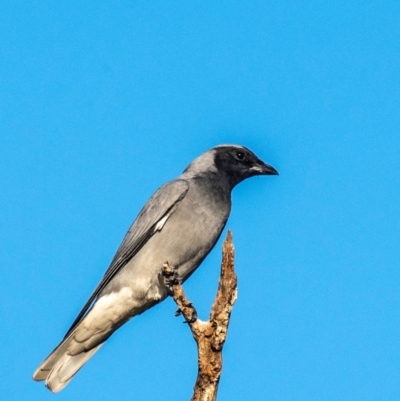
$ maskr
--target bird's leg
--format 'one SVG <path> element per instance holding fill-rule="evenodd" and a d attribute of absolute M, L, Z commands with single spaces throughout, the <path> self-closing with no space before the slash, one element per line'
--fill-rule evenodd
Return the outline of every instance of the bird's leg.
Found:
<path fill-rule="evenodd" d="M 190 309 L 191 315 L 184 323 L 195 323 L 198 318 L 197 310 L 195 308 L 191 302 L 188 305 Z"/>
<path fill-rule="evenodd" d="M 179 285 L 181 282 L 177 269 L 172 266 L 170 266 L 168 262 L 166 262 L 162 271 L 162 277 L 163 275 L 165 285 L 170 296 L 171 295 L 173 294 L 172 289 L 173 285 Z"/>
<path fill-rule="evenodd" d="M 166 262 L 163 267 L 162 274 L 164 281 L 166 287 L 169 294 L 173 297 L 179 308 L 175 313 L 175 316 L 183 315 L 185 319 L 185 323 L 194 323 L 198 318 L 197 312 L 193 304 L 186 297 L 184 293 L 181 285 L 181 281 L 176 269 L 170 266 L 168 262 Z"/>
<path fill-rule="evenodd" d="M 197 320 L 198 316 L 196 309 L 194 307 L 192 302 L 188 302 L 186 306 L 188 308 L 189 308 L 190 313 L 190 317 L 187 318 L 185 315 L 185 319 L 188 318 L 182 323 L 193 323 Z M 178 309 L 174 314 L 175 317 L 177 317 L 183 314 L 182 310 L 180 309 Z"/>

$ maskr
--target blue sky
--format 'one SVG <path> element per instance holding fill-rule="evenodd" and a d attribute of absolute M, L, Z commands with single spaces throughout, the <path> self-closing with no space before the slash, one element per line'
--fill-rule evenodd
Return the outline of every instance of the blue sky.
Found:
<path fill-rule="evenodd" d="M 280 171 L 280 177 L 256 177 L 241 184 L 233 191 L 233 209 L 227 227 L 233 231 L 239 291 L 224 352 L 224 366 L 218 400 L 363 400 L 398 400 L 400 367 L 400 207 L 400 70 L 399 1 L 280 2 L 274 1 L 173 2 L 33 1 L 28 3 L 3 0 L 0 5 L 0 209 L 0 255 L 2 288 L 0 346 L 2 400 L 110 400 L 189 400 L 196 375 L 196 348 L 187 327 L 172 315 L 176 308 L 170 299 L 121 328 L 90 361 L 63 392 L 55 396 L 30 378 L 35 368 L 58 343 L 106 269 L 125 232 L 145 201 L 161 184 L 178 176 L 190 161 L 209 148 L 222 143 L 242 143 Z M 221 241 L 184 288 L 203 319 L 207 318 L 218 281 Z"/>

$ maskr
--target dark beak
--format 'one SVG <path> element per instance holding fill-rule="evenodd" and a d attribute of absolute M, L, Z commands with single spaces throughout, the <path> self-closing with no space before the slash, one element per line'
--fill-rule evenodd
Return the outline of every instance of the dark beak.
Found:
<path fill-rule="evenodd" d="M 255 174 L 260 175 L 279 175 L 278 171 L 275 168 L 268 164 L 263 162 L 264 161 L 259 160 L 259 162 L 253 167 L 251 169 Z"/>

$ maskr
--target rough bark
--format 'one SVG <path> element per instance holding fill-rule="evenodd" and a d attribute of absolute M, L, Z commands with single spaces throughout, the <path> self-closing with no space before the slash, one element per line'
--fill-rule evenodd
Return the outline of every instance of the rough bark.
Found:
<path fill-rule="evenodd" d="M 222 350 L 226 338 L 231 312 L 235 301 L 237 297 L 237 277 L 234 271 L 234 248 L 232 242 L 232 236 L 229 230 L 223 245 L 223 258 L 221 266 L 221 271 L 218 289 L 211 311 L 210 316 L 208 321 L 202 321 L 197 318 L 197 313 L 195 307 L 187 298 L 173 268 L 166 262 L 163 269 L 164 278 L 178 307 L 177 315 L 182 314 L 189 326 L 198 348 L 198 373 L 193 395 L 190 401 L 212 401 L 216 400 L 219 381 L 222 369 Z"/>

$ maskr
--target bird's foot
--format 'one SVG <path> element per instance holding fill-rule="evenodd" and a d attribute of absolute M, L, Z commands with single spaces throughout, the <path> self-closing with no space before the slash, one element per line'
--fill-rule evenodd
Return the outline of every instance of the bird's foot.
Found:
<path fill-rule="evenodd" d="M 162 275 L 164 278 L 164 282 L 171 296 L 172 291 L 171 288 L 173 286 L 181 283 L 181 280 L 179 275 L 177 271 L 174 267 L 172 267 L 167 263 L 166 263 L 162 271 Z"/>
<path fill-rule="evenodd" d="M 185 305 L 190 308 L 190 316 L 185 315 L 185 321 L 182 323 L 193 323 L 198 319 L 198 315 L 197 312 L 192 303 L 187 304 L 189 305 Z M 182 310 L 180 309 L 178 309 L 174 314 L 175 317 L 177 317 L 183 314 Z"/>
<path fill-rule="evenodd" d="M 191 306 L 191 316 L 187 319 L 186 320 L 184 323 L 190 323 L 188 324 L 196 322 L 197 318 L 198 320 L 198 315 L 196 310 L 192 305 L 191 303 L 192 308 Z"/>

